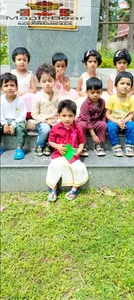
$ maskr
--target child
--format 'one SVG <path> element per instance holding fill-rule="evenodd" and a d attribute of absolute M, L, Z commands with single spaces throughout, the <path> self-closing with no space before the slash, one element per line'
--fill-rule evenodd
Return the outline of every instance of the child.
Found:
<path fill-rule="evenodd" d="M 22 47 L 15 48 L 12 54 L 12 58 L 16 66 L 16 69 L 11 70 L 11 73 L 17 76 L 18 84 L 18 95 L 23 97 L 24 100 L 27 108 L 27 118 L 28 120 L 31 116 L 32 101 L 37 89 L 36 85 L 36 81 L 34 76 L 31 71 L 27 70 L 27 67 L 30 60 L 30 54 L 26 48 Z"/>
<path fill-rule="evenodd" d="M 60 99 L 63 100 L 66 98 L 74 101 L 77 100 L 78 96 L 78 94 L 74 88 L 73 90 L 70 86 L 70 82 L 69 78 L 65 73 L 68 63 L 68 59 L 66 55 L 62 53 L 55 53 L 52 57 L 52 63 L 55 68 L 56 74 L 55 91 L 61 96 Z"/>
<path fill-rule="evenodd" d="M 82 74 L 79 79 L 78 82 L 77 87 L 77 91 L 80 97 L 81 96 L 86 96 L 86 82 L 89 78 L 93 77 L 97 77 L 97 78 L 101 79 L 101 77 L 96 71 L 97 67 L 101 65 L 102 61 L 102 60 L 101 56 L 99 52 L 95 50 L 89 50 L 84 53 L 84 57 L 82 61 L 85 65 L 87 69 L 87 71 L 83 73 Z"/>
<path fill-rule="evenodd" d="M 116 68 L 116 71 L 112 74 L 110 76 L 108 82 L 108 93 L 109 95 L 116 94 L 115 79 L 116 75 L 120 72 L 124 72 L 127 68 L 130 63 L 131 63 L 131 57 L 128 51 L 126 50 L 128 49 L 121 49 L 123 50 L 119 50 L 115 52 L 113 59 L 113 63 Z M 131 92 L 132 94 L 132 91 Z"/>
<path fill-rule="evenodd" d="M 80 115 L 77 119 L 77 124 L 83 129 L 83 133 L 89 132 L 95 145 L 94 149 L 97 155 L 100 156 L 104 156 L 105 154 L 103 147 L 103 143 L 105 142 L 105 138 L 107 127 L 105 116 L 105 101 L 101 98 L 102 88 L 102 81 L 95 77 L 91 77 L 93 78 L 88 79 L 86 83 L 86 89 L 88 97 L 86 99 L 83 103 L 81 107 Z M 85 148 L 84 151 L 80 154 L 83 156 L 88 156 L 88 152 Z"/>
<path fill-rule="evenodd" d="M 36 145 L 35 154 L 38 156 L 47 155 L 51 155 L 50 147 L 47 143 L 49 133 L 51 128 L 57 121 L 57 111 L 59 100 L 59 95 L 55 92 L 53 90 L 55 84 L 56 74 L 54 67 L 50 65 L 44 64 L 40 66 L 39 66 L 36 72 L 36 75 L 42 89 L 35 96 L 33 102 L 32 116 L 35 120 L 37 125 L 36 126 L 38 131 L 38 135 Z"/>
<path fill-rule="evenodd" d="M 12 135 L 16 135 L 17 137 L 17 147 L 14 155 L 14 159 L 18 160 L 19 159 L 23 159 L 25 155 L 23 150 L 22 147 L 24 146 L 26 134 L 26 124 L 25 120 L 26 116 L 26 107 L 24 101 L 20 97 L 16 96 L 18 89 L 17 77 L 14 75 L 10 73 L 4 73 L 0 78 L 0 86 L 4 94 L 1 97 L 1 123 L 3 127 L 3 132 L 6 134 Z"/>
<path fill-rule="evenodd" d="M 62 176 L 62 186 L 72 186 L 71 190 L 66 194 L 66 200 L 73 200 L 78 194 L 78 187 L 84 184 L 88 179 L 88 174 L 85 165 L 79 160 L 79 156 L 83 149 L 84 143 L 84 137 L 81 128 L 77 125 L 75 121 L 76 111 L 76 105 L 73 101 L 69 100 L 64 100 L 59 103 L 58 110 L 59 118 L 61 122 L 54 126 L 51 131 L 49 137 L 49 142 L 50 146 L 54 148 L 54 151 L 52 155 L 52 159 L 48 169 L 46 180 L 47 184 L 50 188 L 48 199 L 50 201 L 56 201 L 57 197 L 57 183 Z M 69 161 L 64 156 L 66 150 L 65 144 L 71 144 L 77 151 L 74 157 Z"/>
<path fill-rule="evenodd" d="M 113 154 L 116 156 L 121 157 L 123 156 L 123 154 L 121 146 L 119 143 L 118 133 L 121 132 L 125 132 L 126 136 L 126 141 L 125 152 L 126 156 L 134 156 L 133 148 L 134 144 L 134 122 L 132 122 L 132 119 L 134 111 L 134 100 L 127 94 L 132 90 L 133 84 L 133 75 L 129 72 L 124 72 L 126 71 L 122 72 L 121 72 L 116 76 L 115 81 L 115 85 L 117 90 L 117 94 L 111 96 L 107 102 L 106 105 L 106 116 L 108 120 L 108 134 L 110 141 L 112 145 Z"/>

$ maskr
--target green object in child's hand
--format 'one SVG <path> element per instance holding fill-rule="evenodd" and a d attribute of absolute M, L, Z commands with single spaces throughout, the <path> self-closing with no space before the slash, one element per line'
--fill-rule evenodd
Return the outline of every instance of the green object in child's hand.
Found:
<path fill-rule="evenodd" d="M 71 160 L 77 151 L 77 150 L 73 148 L 70 144 L 67 144 L 65 145 L 66 149 L 66 153 L 64 155 L 65 158 L 69 160 Z"/>

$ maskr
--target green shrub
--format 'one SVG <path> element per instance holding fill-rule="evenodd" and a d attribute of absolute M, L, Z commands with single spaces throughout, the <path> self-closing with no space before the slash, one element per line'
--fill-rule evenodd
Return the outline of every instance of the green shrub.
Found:
<path fill-rule="evenodd" d="M 9 64 L 9 60 L 8 47 L 8 40 L 7 27 L 5 26 L 0 26 L 0 46 L 1 44 L 0 53 L 0 65 Z"/>

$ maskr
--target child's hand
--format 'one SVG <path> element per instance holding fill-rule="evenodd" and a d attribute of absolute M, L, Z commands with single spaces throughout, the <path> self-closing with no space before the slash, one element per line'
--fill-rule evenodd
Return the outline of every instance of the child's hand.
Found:
<path fill-rule="evenodd" d="M 63 80 L 64 72 L 63 70 L 58 70 L 56 74 L 56 79 L 60 81 L 62 81 Z"/>
<path fill-rule="evenodd" d="M 64 89 L 68 92 L 70 91 L 70 81 L 67 75 L 66 77 L 65 75 L 63 85 Z"/>
<path fill-rule="evenodd" d="M 55 120 L 57 119 L 53 120 L 49 119 L 51 120 L 47 119 L 43 122 L 46 123 L 52 127 L 57 124 L 57 120 Z"/>
<path fill-rule="evenodd" d="M 93 142 L 95 142 L 97 144 L 101 143 L 100 142 L 100 141 L 98 136 L 94 134 L 92 137 Z"/>
<path fill-rule="evenodd" d="M 119 120 L 118 119 L 117 124 L 122 130 L 125 129 L 125 124 L 123 120 Z"/>
<path fill-rule="evenodd" d="M 78 148 L 76 154 L 75 152 L 74 156 L 79 156 L 83 150 L 82 150 Z"/>
<path fill-rule="evenodd" d="M 57 150 L 59 151 L 61 155 L 64 155 L 66 151 L 66 149 L 65 145 L 60 144 L 58 145 L 57 146 Z"/>
<path fill-rule="evenodd" d="M 14 135 L 14 129 L 13 125 L 10 125 L 9 128 L 11 136 L 12 135 Z"/>
<path fill-rule="evenodd" d="M 10 129 L 8 124 L 6 124 L 3 126 L 3 130 L 4 134 L 10 134 Z"/>

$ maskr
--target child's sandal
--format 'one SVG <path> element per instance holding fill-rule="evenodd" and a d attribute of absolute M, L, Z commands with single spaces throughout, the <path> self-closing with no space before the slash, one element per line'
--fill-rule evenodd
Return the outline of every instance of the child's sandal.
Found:
<path fill-rule="evenodd" d="M 94 150 L 98 157 L 99 156 L 105 156 L 106 154 L 102 146 L 98 144 L 97 146 L 96 144 Z"/>
<path fill-rule="evenodd" d="M 48 201 L 55 202 L 57 199 L 57 195 L 56 190 L 55 190 L 51 188 L 50 188 L 48 197 Z"/>
<path fill-rule="evenodd" d="M 134 152 L 132 147 L 128 145 L 125 147 L 125 155 L 128 157 L 133 157 L 134 156 Z"/>
<path fill-rule="evenodd" d="M 117 146 L 113 146 L 112 149 L 114 156 L 119 157 L 123 157 L 123 152 L 120 145 L 115 145 Z"/>
<path fill-rule="evenodd" d="M 70 201 L 70 200 L 74 200 L 77 196 L 79 192 L 78 189 L 75 191 L 71 189 L 65 196 L 66 199 Z M 70 198 L 70 196 L 71 196 L 71 197 Z"/>

